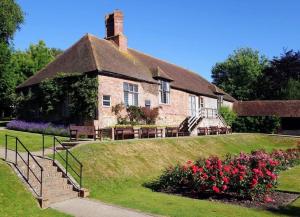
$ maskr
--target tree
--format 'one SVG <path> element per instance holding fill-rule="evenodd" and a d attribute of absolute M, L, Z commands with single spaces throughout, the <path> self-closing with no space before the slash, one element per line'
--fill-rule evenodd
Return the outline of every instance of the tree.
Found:
<path fill-rule="evenodd" d="M 11 48 L 10 43 L 13 37 L 15 32 L 19 29 L 24 20 L 23 13 L 20 7 L 16 4 L 14 0 L 0 0 L 0 117 L 2 117 L 6 114 L 11 114 L 13 110 L 13 107 L 15 99 L 15 90 L 14 88 L 16 84 L 16 77 L 11 70 L 10 63 L 11 52 Z"/>
<path fill-rule="evenodd" d="M 259 77 L 262 73 L 264 69 L 268 64 L 267 60 L 264 56 L 260 55 L 258 51 L 253 50 L 250 48 L 244 48 L 235 50 L 233 54 L 228 57 L 224 62 L 218 63 L 213 67 L 212 72 L 213 83 L 215 84 L 234 97 L 239 100 L 249 100 L 257 98 L 256 89 L 257 82 Z"/>
<path fill-rule="evenodd" d="M 0 0 L 0 41 L 5 42 L 3 43 L 9 44 L 10 40 L 12 40 L 13 37 L 16 30 L 20 29 L 20 27 L 24 20 L 24 16 L 23 12 L 18 4 L 13 0 Z"/>
<path fill-rule="evenodd" d="M 294 52 L 293 50 L 289 50 L 284 52 L 280 57 L 274 57 L 270 63 L 269 67 L 265 68 L 264 72 L 259 80 L 258 91 L 260 96 L 264 99 L 300 99 L 300 91 L 299 87 L 300 77 L 300 51 Z"/>

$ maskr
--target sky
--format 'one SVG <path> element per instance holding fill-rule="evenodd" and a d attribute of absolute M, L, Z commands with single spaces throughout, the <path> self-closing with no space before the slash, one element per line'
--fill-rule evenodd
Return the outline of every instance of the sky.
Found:
<path fill-rule="evenodd" d="M 25 13 L 25 22 L 15 36 L 14 43 L 15 49 L 25 50 L 32 43 L 36 43 L 40 40 L 44 40 L 49 47 L 66 49 L 76 42 L 86 33 L 90 33 L 100 38 L 105 38 L 104 16 L 116 9 L 122 10 L 124 14 L 124 32 L 128 39 L 128 46 L 135 49 L 175 64 L 198 73 L 207 79 L 211 81 L 211 69 L 218 62 L 224 61 L 235 49 L 249 47 L 257 50 L 269 58 L 280 55 L 284 49 L 290 49 L 299 50 L 300 34 L 300 0 L 209 0 L 83 0 L 17 0 Z"/>

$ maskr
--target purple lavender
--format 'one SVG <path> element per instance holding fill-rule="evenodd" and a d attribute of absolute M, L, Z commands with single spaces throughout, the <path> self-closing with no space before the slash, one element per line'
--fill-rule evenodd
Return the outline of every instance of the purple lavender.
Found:
<path fill-rule="evenodd" d="M 37 133 L 43 133 L 47 134 L 64 136 L 68 136 L 69 132 L 67 127 L 63 125 L 55 125 L 51 123 L 35 122 L 28 122 L 20 120 L 13 120 L 8 123 L 7 126 L 8 129 L 24 131 L 32 132 Z"/>

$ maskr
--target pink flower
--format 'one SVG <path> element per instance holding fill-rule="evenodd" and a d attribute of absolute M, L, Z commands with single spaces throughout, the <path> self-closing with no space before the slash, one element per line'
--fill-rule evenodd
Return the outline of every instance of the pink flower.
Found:
<path fill-rule="evenodd" d="M 220 193 L 220 189 L 216 186 L 213 186 L 212 189 L 215 193 Z"/>
<path fill-rule="evenodd" d="M 216 178 L 215 176 L 211 176 L 210 178 L 213 182 L 214 180 L 215 182 Z"/>
<path fill-rule="evenodd" d="M 264 202 L 267 203 L 274 202 L 274 201 L 271 197 L 267 196 L 264 198 Z"/>
<path fill-rule="evenodd" d="M 193 161 L 191 160 L 189 160 L 185 163 L 190 164 L 192 164 Z"/>
<path fill-rule="evenodd" d="M 228 173 L 230 172 L 231 166 L 227 165 L 225 165 L 224 167 L 223 165 L 223 170 Z"/>
<path fill-rule="evenodd" d="M 192 168 L 192 170 L 194 174 L 197 173 L 198 169 L 199 168 L 195 165 L 193 165 Z"/>
<path fill-rule="evenodd" d="M 222 187 L 222 191 L 226 191 L 228 189 L 227 185 L 223 185 Z"/>

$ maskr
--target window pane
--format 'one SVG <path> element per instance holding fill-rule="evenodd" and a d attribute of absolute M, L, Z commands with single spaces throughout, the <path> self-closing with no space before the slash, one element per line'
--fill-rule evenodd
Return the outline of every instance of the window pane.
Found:
<path fill-rule="evenodd" d="M 129 96 L 128 92 L 124 92 L 124 103 L 127 107 L 129 104 L 129 97 L 128 94 Z"/>
<path fill-rule="evenodd" d="M 138 106 L 138 94 L 136 92 L 134 95 L 134 105 L 137 106 Z"/>
<path fill-rule="evenodd" d="M 138 85 L 134 85 L 134 92 L 136 92 L 137 94 L 138 90 Z"/>
<path fill-rule="evenodd" d="M 129 91 L 133 92 L 133 85 L 131 84 L 129 84 Z"/>
<path fill-rule="evenodd" d="M 128 85 L 128 83 L 124 83 L 123 85 L 124 91 L 128 91 L 129 90 Z"/>
<path fill-rule="evenodd" d="M 110 101 L 110 96 L 108 95 L 103 95 L 103 101 L 107 101 L 106 100 Z"/>

